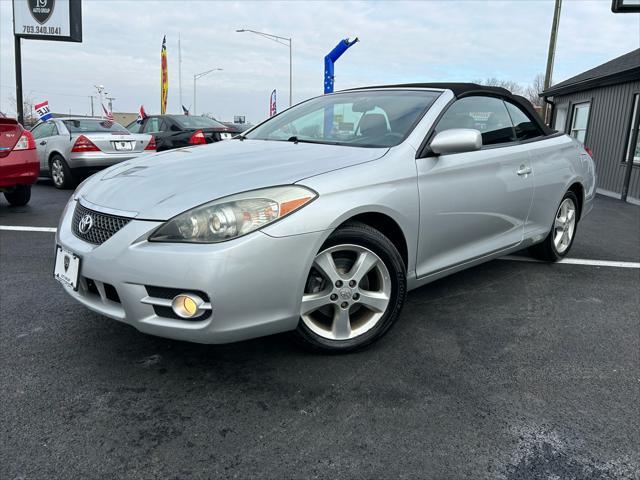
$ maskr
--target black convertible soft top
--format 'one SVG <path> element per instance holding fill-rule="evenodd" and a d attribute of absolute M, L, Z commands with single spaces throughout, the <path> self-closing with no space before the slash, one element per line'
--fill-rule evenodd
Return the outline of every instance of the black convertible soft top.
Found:
<path fill-rule="evenodd" d="M 445 82 L 441 83 L 422 83 L 400 84 L 362 87 L 345 90 L 347 91 L 373 89 L 396 88 L 414 88 L 437 89 L 444 89 L 452 91 L 456 98 L 462 98 L 466 96 L 477 94 L 482 94 L 506 99 L 522 108 L 528 115 L 541 128 L 545 135 L 551 135 L 557 133 L 547 126 L 540 117 L 529 100 L 519 95 L 512 94 L 509 90 L 501 87 L 487 86 L 474 83 L 451 82 Z"/>

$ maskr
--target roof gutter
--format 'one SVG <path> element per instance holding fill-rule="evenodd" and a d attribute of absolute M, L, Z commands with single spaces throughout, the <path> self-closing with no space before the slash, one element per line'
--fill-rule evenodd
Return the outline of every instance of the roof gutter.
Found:
<path fill-rule="evenodd" d="M 579 91 L 606 86 L 614 84 L 623 83 L 629 81 L 640 80 L 640 67 L 636 67 L 622 72 L 617 72 L 610 75 L 590 78 L 582 81 L 565 85 L 561 83 L 546 90 L 541 93 L 541 96 L 545 97 L 557 95 L 564 95 Z"/>

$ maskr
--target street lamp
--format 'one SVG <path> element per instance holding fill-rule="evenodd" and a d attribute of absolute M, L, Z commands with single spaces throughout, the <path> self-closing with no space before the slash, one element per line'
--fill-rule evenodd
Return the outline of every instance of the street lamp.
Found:
<path fill-rule="evenodd" d="M 194 83 L 193 102 L 193 115 L 196 115 L 196 83 L 197 79 L 201 78 L 215 71 L 221 71 L 224 69 L 220 68 L 214 68 L 207 71 L 201 72 L 203 73 L 194 74 L 193 79 Z"/>
<path fill-rule="evenodd" d="M 292 38 L 283 37 L 267 33 L 257 31 L 249 29 L 239 29 L 235 32 L 241 33 L 245 32 L 249 32 L 263 37 L 289 47 L 289 106 L 292 106 Z"/>

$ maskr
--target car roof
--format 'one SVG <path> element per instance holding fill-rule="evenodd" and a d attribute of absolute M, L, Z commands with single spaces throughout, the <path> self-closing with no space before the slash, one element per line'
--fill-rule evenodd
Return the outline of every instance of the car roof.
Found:
<path fill-rule="evenodd" d="M 66 121 L 64 120 L 96 120 L 100 121 L 106 119 L 99 117 L 90 117 L 79 116 L 75 117 L 54 117 L 50 120 Z"/>
<path fill-rule="evenodd" d="M 456 82 L 432 82 L 430 83 L 415 83 L 399 84 L 372 86 L 349 89 L 350 90 L 380 89 L 391 88 L 419 88 L 428 89 L 451 90 L 457 98 L 458 97 L 473 92 L 480 92 L 504 95 L 512 95 L 506 88 L 482 85 L 474 83 Z"/>
<path fill-rule="evenodd" d="M 503 98 L 508 100 L 527 112 L 529 117 L 533 119 L 546 135 L 550 135 L 556 132 L 544 123 L 529 100 L 519 95 L 515 95 L 508 90 L 501 87 L 481 85 L 475 83 L 453 82 L 437 82 L 433 83 L 421 83 L 399 84 L 361 87 L 344 90 L 342 92 L 362 90 L 397 89 L 427 89 L 448 90 L 452 91 L 457 100 L 466 96 L 481 94 Z"/>

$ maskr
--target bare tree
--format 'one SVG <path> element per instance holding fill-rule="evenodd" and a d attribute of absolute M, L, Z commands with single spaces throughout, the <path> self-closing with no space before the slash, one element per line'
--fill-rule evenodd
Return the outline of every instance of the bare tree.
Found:
<path fill-rule="evenodd" d="M 543 73 L 538 73 L 534 78 L 532 84 L 526 87 L 524 92 L 524 96 L 535 106 L 543 107 L 544 102 L 540 95 L 544 88 L 544 82 L 545 78 Z"/>
<path fill-rule="evenodd" d="M 34 108 L 35 102 L 33 98 L 29 93 L 23 99 L 24 125 L 27 126 L 32 126 L 38 122 L 38 117 L 35 113 Z M 9 102 L 17 106 L 17 103 L 15 95 L 9 95 Z"/>
<path fill-rule="evenodd" d="M 473 82 L 481 85 L 501 87 L 506 89 L 515 94 L 521 94 L 523 90 L 521 86 L 517 82 L 508 80 L 501 80 L 495 77 L 491 77 L 483 80 L 476 80 Z"/>

